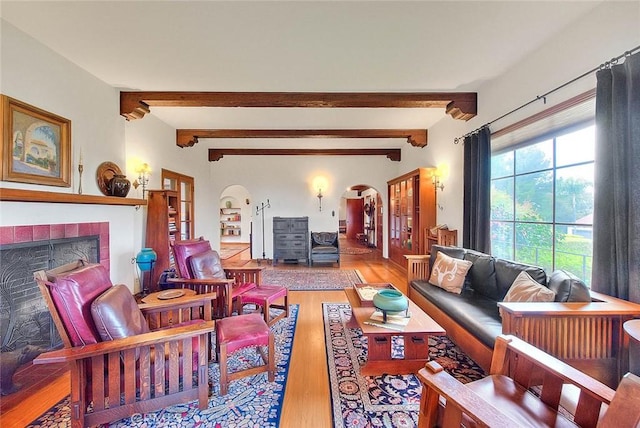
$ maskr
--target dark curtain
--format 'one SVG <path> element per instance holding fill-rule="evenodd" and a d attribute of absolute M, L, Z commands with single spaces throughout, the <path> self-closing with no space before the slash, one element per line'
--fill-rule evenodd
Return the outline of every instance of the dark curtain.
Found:
<path fill-rule="evenodd" d="M 597 74 L 596 109 L 596 136 L 593 241 L 592 289 L 613 296 L 640 303 L 640 54 L 626 57 L 624 63 L 600 70 Z"/>
<path fill-rule="evenodd" d="M 464 192 L 463 247 L 487 253 L 491 252 L 490 233 L 490 178 L 491 158 L 490 141 L 491 135 L 488 127 L 484 127 L 477 132 L 464 138 Z"/>

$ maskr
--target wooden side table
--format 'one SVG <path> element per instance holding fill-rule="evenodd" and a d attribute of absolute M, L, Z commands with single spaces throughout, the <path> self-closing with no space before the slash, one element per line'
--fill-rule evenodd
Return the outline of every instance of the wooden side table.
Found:
<path fill-rule="evenodd" d="M 176 304 L 181 303 L 187 298 L 196 295 L 196 291 L 189 289 L 170 289 L 151 293 L 141 299 L 141 302 L 148 306 L 161 306 L 170 303 Z M 155 329 L 179 323 L 183 316 L 179 313 L 180 309 L 166 312 L 160 319 L 155 317 L 148 320 L 151 329 Z M 173 293 L 182 295 L 175 297 L 171 297 Z M 190 309 L 181 309 L 184 311 L 188 311 Z"/>
<path fill-rule="evenodd" d="M 640 375 L 640 319 L 635 319 L 624 322 L 623 326 L 625 333 L 629 338 L 629 370 L 636 375 Z"/>

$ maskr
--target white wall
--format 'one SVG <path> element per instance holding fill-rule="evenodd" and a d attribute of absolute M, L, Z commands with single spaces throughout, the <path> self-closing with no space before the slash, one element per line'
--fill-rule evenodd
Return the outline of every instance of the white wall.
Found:
<path fill-rule="evenodd" d="M 309 216 L 309 231 L 325 231 L 338 230 L 338 225 L 340 200 L 347 188 L 355 184 L 366 184 L 380 190 L 385 201 L 387 189 L 386 181 L 397 175 L 398 164 L 380 156 L 366 156 L 361 158 L 330 156 L 281 156 L 244 156 L 240 157 L 226 156 L 219 161 L 210 163 L 211 174 L 210 193 L 214 195 L 220 195 L 223 189 L 232 184 L 238 184 L 246 188 L 252 196 L 252 207 L 269 200 L 272 207 L 265 210 L 264 250 L 267 257 L 271 258 L 273 253 L 272 226 L 273 216 Z M 263 234 L 260 216 L 254 216 L 254 224 L 253 255 L 262 254 L 262 240 Z M 328 179 L 328 188 L 323 190 L 322 211 L 319 211 L 317 193 L 312 187 L 312 179 L 318 175 L 322 175 Z M 219 233 L 207 236 L 217 246 L 219 241 Z"/>
<path fill-rule="evenodd" d="M 435 165 L 448 163 L 451 172 L 448 179 L 444 179 L 445 189 L 438 192 L 438 201 L 444 209 L 438 211 L 438 223 L 447 223 L 451 229 L 462 229 L 463 196 L 462 169 L 463 145 L 453 145 L 454 138 L 476 129 L 486 123 L 554 88 L 596 67 L 600 64 L 640 44 L 640 2 L 605 2 L 552 38 L 548 42 L 498 78 L 485 83 L 478 89 L 478 116 L 466 123 L 444 119 L 429 130 L 428 163 Z M 595 87 L 595 73 L 549 96 L 546 104 L 538 102 L 494 124 L 491 129 L 495 131 Z"/>
<path fill-rule="evenodd" d="M 1 65 L 0 90 L 4 94 L 71 120 L 72 174 L 72 188 L 33 185 L 0 181 L 1 188 L 17 188 L 67 193 L 77 192 L 78 178 L 77 164 L 81 147 L 83 152 L 83 194 L 101 195 L 95 177 L 96 170 L 99 164 L 105 161 L 112 161 L 125 170 L 124 120 L 119 114 L 119 96 L 117 91 L 94 77 L 4 21 L 1 21 Z M 142 222 L 142 213 L 131 206 L 112 206 L 0 202 L 0 226 L 106 221 L 110 222 L 110 261 L 112 281 L 124 283 L 133 288 L 135 272 L 131 260 L 139 250 Z"/>

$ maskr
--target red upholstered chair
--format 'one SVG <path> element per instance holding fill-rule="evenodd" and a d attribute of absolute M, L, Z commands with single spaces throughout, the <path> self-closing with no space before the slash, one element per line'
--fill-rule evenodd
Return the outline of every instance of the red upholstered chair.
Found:
<path fill-rule="evenodd" d="M 269 286 L 261 287 L 263 267 L 242 267 L 224 268 L 217 252 L 211 249 L 210 242 L 202 238 L 195 240 L 177 241 L 171 245 L 177 272 L 180 278 L 173 278 L 168 281 L 179 284 L 183 287 L 194 289 L 200 293 L 205 292 L 215 292 L 222 297 L 218 299 L 215 312 L 217 317 L 230 316 L 234 312 L 233 301 L 237 304 L 236 310 L 241 314 L 242 301 L 238 298 L 247 294 L 254 297 L 245 303 L 264 303 L 263 310 L 267 303 L 262 296 L 266 293 L 268 298 L 275 295 L 286 295 L 286 288 L 279 286 Z M 265 310 L 265 319 L 268 320 L 268 314 Z M 251 294 L 254 289 L 257 293 Z M 259 292 L 256 288 L 262 288 Z"/>
<path fill-rule="evenodd" d="M 113 286 L 105 268 L 99 264 L 90 264 L 81 260 L 52 270 L 35 272 L 34 277 L 50 310 L 54 322 L 64 344 L 64 349 L 43 353 L 34 360 L 34 364 L 68 363 L 71 371 L 71 395 L 70 399 L 72 426 L 92 426 L 118 420 L 133 414 L 158 410 L 171 405 L 197 400 L 200 409 L 207 408 L 209 391 L 208 378 L 209 335 L 216 329 L 211 314 L 213 295 L 198 295 L 182 299 L 177 305 L 169 302 L 151 307 L 138 306 L 128 288 L 122 284 Z M 174 324 L 152 332 L 147 319 L 163 319 L 163 311 L 181 314 Z"/>

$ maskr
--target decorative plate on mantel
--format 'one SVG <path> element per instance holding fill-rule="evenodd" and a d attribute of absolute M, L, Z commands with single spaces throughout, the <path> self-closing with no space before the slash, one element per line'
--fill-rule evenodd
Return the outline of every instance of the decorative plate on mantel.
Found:
<path fill-rule="evenodd" d="M 102 163 L 98 166 L 96 174 L 96 178 L 98 186 L 102 193 L 106 196 L 112 196 L 108 190 L 108 184 L 111 179 L 116 175 L 121 175 L 122 173 L 120 169 L 116 164 L 112 162 L 107 161 Z"/>

